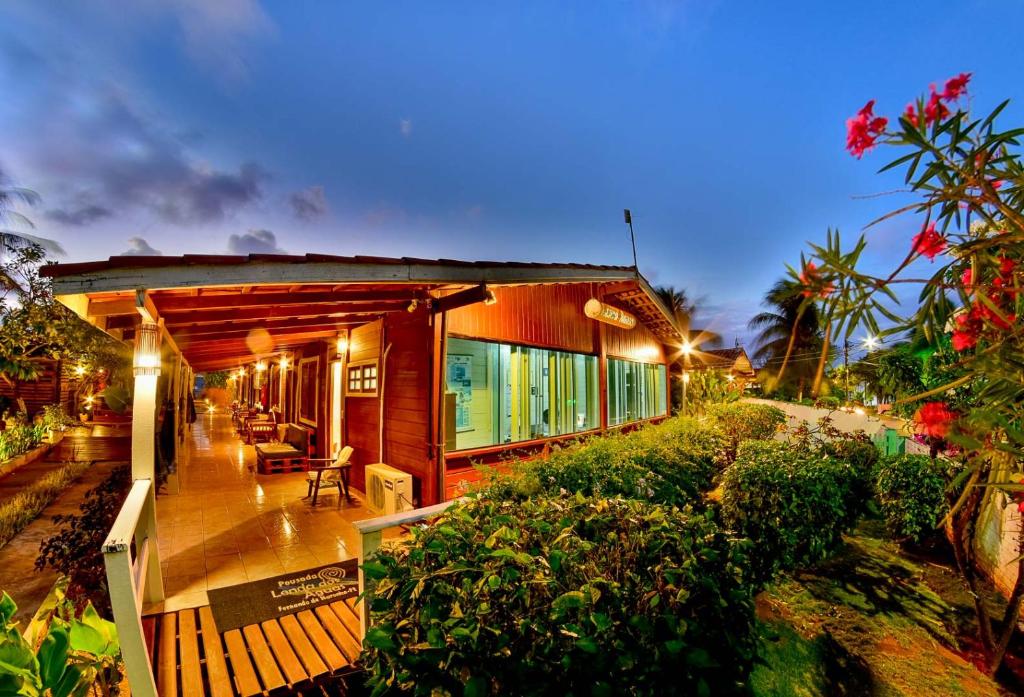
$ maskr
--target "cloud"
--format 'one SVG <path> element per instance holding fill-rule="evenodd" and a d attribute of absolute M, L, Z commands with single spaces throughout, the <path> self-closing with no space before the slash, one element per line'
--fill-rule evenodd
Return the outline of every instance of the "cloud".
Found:
<path fill-rule="evenodd" d="M 128 239 L 129 249 L 121 253 L 121 256 L 162 256 L 162 252 L 153 248 L 144 238 L 138 237 L 133 237 Z"/>
<path fill-rule="evenodd" d="M 47 218 L 61 224 L 71 226 L 85 226 L 97 221 L 110 217 L 113 213 L 109 208 L 95 204 L 86 204 L 76 207 L 48 209 L 45 213 Z"/>
<path fill-rule="evenodd" d="M 241 255 L 254 254 L 282 254 L 287 253 L 278 247 L 276 237 L 272 231 L 264 229 L 255 229 L 241 235 L 232 233 L 228 240 L 228 253 Z"/>
<path fill-rule="evenodd" d="M 402 118 L 399 122 L 399 129 L 400 133 L 403 137 L 408 138 L 411 136 L 413 128 L 413 121 L 409 118 Z"/>
<path fill-rule="evenodd" d="M 292 193 L 289 198 L 289 203 L 295 216 L 299 219 L 308 222 L 324 216 L 328 211 L 328 205 L 326 200 L 323 186 L 312 186 L 304 190 Z"/>

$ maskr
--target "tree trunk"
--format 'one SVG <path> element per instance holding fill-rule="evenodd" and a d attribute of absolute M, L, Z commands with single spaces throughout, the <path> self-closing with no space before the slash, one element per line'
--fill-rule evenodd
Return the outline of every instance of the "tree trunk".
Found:
<path fill-rule="evenodd" d="M 957 566 L 968 587 L 969 592 L 972 597 L 979 628 L 979 636 L 986 652 L 991 654 L 994 649 L 991 621 L 985 608 L 978 584 L 973 549 L 973 534 L 981 496 L 979 487 L 975 487 L 961 508 L 952 518 L 952 543 Z"/>
<path fill-rule="evenodd" d="M 994 647 L 989 663 L 989 674 L 994 676 L 1000 667 L 1009 644 L 1013 637 L 1018 625 L 1021 607 L 1024 602 L 1024 556 L 1019 556 L 1017 563 L 1017 577 L 1004 614 L 999 637 Z M 1024 554 L 1024 524 L 1018 532 L 1018 555 Z"/>
<path fill-rule="evenodd" d="M 832 330 L 831 322 L 827 322 L 826 326 L 821 356 L 820 356 L 812 389 L 812 396 L 816 398 L 820 395 L 821 384 L 824 374 L 825 366 L 829 350 Z"/>

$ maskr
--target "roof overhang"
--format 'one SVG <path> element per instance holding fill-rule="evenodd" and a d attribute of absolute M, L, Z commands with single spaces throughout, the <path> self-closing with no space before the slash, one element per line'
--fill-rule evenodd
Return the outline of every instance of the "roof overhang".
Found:
<path fill-rule="evenodd" d="M 265 353 L 253 345 L 254 333 L 269 340 L 275 352 L 286 351 L 318 339 L 329 339 L 345 329 L 409 307 L 411 300 L 424 300 L 474 286 L 492 286 L 591 283 L 599 286 L 604 297 L 636 313 L 642 322 L 668 344 L 681 340 L 681 332 L 649 283 L 632 267 L 595 265 L 345 257 L 312 255 L 298 256 L 283 255 L 147 257 L 112 257 L 106 261 L 43 266 L 42 274 L 53 279 L 54 296 L 80 316 L 118 339 L 130 339 L 141 317 L 161 322 L 165 335 L 198 371 L 231 367 Z"/>

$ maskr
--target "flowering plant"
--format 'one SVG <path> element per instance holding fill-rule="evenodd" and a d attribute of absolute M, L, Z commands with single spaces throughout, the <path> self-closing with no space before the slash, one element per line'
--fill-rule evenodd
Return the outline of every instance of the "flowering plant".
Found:
<path fill-rule="evenodd" d="M 1024 129 L 998 130 L 995 121 L 1008 104 L 1006 100 L 981 119 L 971 114 L 968 90 L 971 74 L 962 73 L 947 80 L 941 90 L 934 85 L 893 120 L 876 115 L 873 99 L 847 121 L 847 150 L 858 159 L 879 145 L 901 148 L 904 152 L 881 170 L 904 169 L 904 181 L 914 200 L 871 224 L 909 213 L 914 220 L 905 257 L 888 274 L 877 276 L 858 270 L 858 261 L 867 243 L 863 234 L 852 248 L 844 251 L 838 232 L 829 231 L 825 245 L 813 245 L 798 269 L 788 269 L 793 281 L 804 285 L 804 304 L 817 303 L 826 322 L 824 347 L 815 382 L 815 393 L 820 387 L 830 343 L 841 335 L 848 339 L 860 328 L 878 336 L 909 335 L 943 350 L 951 347 L 955 360 L 943 366 L 941 383 L 900 401 L 916 404 L 915 431 L 936 452 L 950 442 L 967 465 L 947 518 L 960 570 L 972 591 L 976 590 L 973 538 L 982 507 L 1001 491 L 1010 499 L 1019 498 L 1024 467 L 1024 341 L 1021 286 L 1024 257 L 1024 175 L 1019 146 Z M 980 600 L 977 607 L 982 643 L 989 650 L 991 671 L 998 669 L 1024 600 L 1024 533 L 1016 533 L 1021 551 L 1016 582 L 998 637 Z M 895 290 L 903 283 L 920 286 L 919 301 L 912 311 L 902 311 Z M 931 266 L 931 273 L 920 279 L 915 272 L 923 257 Z"/>

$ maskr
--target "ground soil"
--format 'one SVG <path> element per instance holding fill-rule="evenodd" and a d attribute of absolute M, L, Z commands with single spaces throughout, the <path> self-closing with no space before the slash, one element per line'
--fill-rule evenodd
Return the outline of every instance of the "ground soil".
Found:
<path fill-rule="evenodd" d="M 928 548 L 905 549 L 886 538 L 879 522 L 870 520 L 863 523 L 832 559 L 812 569 L 791 573 L 770 586 L 758 599 L 758 613 L 761 624 L 761 664 L 755 670 L 751 680 L 756 695 L 805 695 L 809 697 L 839 695 L 921 696 L 974 695 L 1024 695 L 1024 672 L 1020 672 L 1024 647 L 1018 640 L 1012 648 L 1007 668 L 994 680 L 983 673 L 984 659 L 977 649 L 974 607 L 941 541 Z M 992 589 L 986 600 L 997 617 L 1002 598 Z"/>

